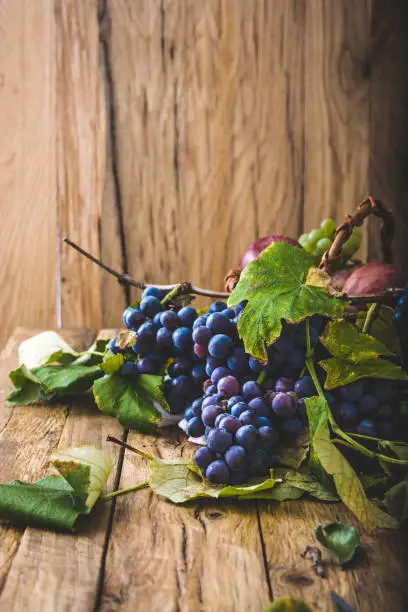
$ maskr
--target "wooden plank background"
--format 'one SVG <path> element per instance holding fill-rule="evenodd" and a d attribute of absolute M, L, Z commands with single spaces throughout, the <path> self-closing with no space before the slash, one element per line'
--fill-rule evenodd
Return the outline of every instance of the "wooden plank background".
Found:
<path fill-rule="evenodd" d="M 0 229 L 0 346 L 17 324 L 32 326 L 117 326 L 130 294 L 60 242 L 64 234 L 136 278 L 159 282 L 188 279 L 208 287 L 221 288 L 225 271 L 238 264 L 242 249 L 257 235 L 281 232 L 294 236 L 313 227 L 329 214 L 339 221 L 369 192 L 385 200 L 398 216 L 395 250 L 400 263 L 407 255 L 408 208 L 404 199 L 408 184 L 408 81 L 406 73 L 408 5 L 402 0 L 158 0 L 0 0 L 0 199 L 2 210 Z M 378 229 L 374 222 L 367 233 L 364 251 L 373 259 L 379 258 Z"/>

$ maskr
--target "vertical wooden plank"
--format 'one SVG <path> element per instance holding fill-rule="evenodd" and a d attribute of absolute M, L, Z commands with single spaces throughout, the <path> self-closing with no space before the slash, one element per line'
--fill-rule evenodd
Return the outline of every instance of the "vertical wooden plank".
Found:
<path fill-rule="evenodd" d="M 396 219 L 396 234 L 394 244 L 395 260 L 401 271 L 406 274 L 406 262 L 408 255 L 408 206 L 406 200 L 408 188 L 408 86 L 407 73 L 408 39 L 406 34 L 408 26 L 408 4 L 403 0 L 395 0 L 391 3 L 373 0 L 372 23 L 372 66 L 371 89 L 370 154 L 370 189 L 375 196 L 383 200 L 394 212 Z M 381 255 L 378 223 L 373 223 L 370 229 L 369 255 L 372 260 L 381 260 Z"/>
<path fill-rule="evenodd" d="M 304 11 L 303 2 L 277 0 L 272 3 L 263 1 L 205 0 L 201 2 L 178 0 L 137 0 L 108 0 L 106 5 L 111 26 L 109 41 L 114 93 L 119 174 L 129 270 L 134 277 L 158 281 L 175 281 L 188 278 L 207 286 L 220 288 L 225 271 L 239 263 L 239 254 L 255 236 L 273 231 L 297 235 L 301 213 L 303 176 L 303 65 Z"/>
<path fill-rule="evenodd" d="M 55 28 L 52 2 L 25 2 L 21 0 L 6 0 L 0 3 L 0 91 L 1 101 L 0 124 L 0 188 L 2 207 L 0 230 L 0 273 L 1 299 L 0 347 L 5 342 L 17 323 L 29 326 L 54 326 L 56 321 L 56 208 L 55 123 L 54 119 L 55 91 Z"/>
<path fill-rule="evenodd" d="M 103 85 L 101 77 L 99 55 L 99 34 L 97 4 L 95 0 L 55 0 L 58 57 L 57 98 L 58 181 L 59 241 L 66 235 L 92 253 L 99 254 L 99 226 L 106 160 L 106 122 Z M 85 326 L 91 324 L 96 327 L 101 326 L 101 312 L 100 269 L 64 244 L 58 243 L 61 259 L 60 265 L 61 321 L 64 326 Z"/>
<path fill-rule="evenodd" d="M 103 612 L 130 609 L 136 601 L 138 608 L 155 612 L 175 612 L 179 610 L 198 610 L 232 612 L 239 610 L 259 612 L 270 599 L 255 504 L 218 502 L 179 506 L 168 503 L 148 489 L 118 498 L 106 561 L 105 579 L 100 607 Z M 166 458 L 191 455 L 194 447 L 186 441 L 183 433 L 169 431 L 162 437 L 143 436 L 134 432 L 130 432 L 128 442 L 150 454 Z M 146 461 L 126 450 L 120 486 L 125 487 L 144 481 L 149 476 Z"/>
<path fill-rule="evenodd" d="M 334 218 L 338 223 L 342 221 L 345 214 L 354 210 L 359 201 L 368 194 L 369 184 L 370 45 L 370 26 L 371 0 L 314 0 L 307 3 L 305 61 L 306 78 L 305 151 L 305 195 L 304 230 L 309 231 L 319 225 L 322 219 L 329 216 Z"/>
<path fill-rule="evenodd" d="M 20 542 L 6 579 L 0 600 L 0 609 L 33 611 L 42 610 L 75 610 L 79 612 L 88 612 L 94 608 L 98 595 L 100 571 L 105 552 L 105 546 L 113 502 L 99 501 L 91 515 L 78 520 L 75 533 L 56 533 L 43 529 L 26 528 Z M 55 411 L 48 407 L 40 408 L 25 407 L 21 419 L 12 421 L 1 435 L 0 442 L 5 452 L 5 441 L 11 442 L 11 432 L 20 432 L 16 442 L 17 452 L 20 458 L 20 467 L 13 460 L 7 479 L 20 476 L 24 465 L 23 477 L 30 481 L 38 477 L 30 465 L 32 461 L 38 470 L 41 465 L 41 475 L 49 471 L 48 456 L 52 449 L 85 444 L 93 445 L 102 450 L 112 459 L 113 469 L 106 488 L 112 489 L 119 478 L 121 465 L 119 448 L 105 441 L 108 433 L 121 438 L 124 430 L 116 420 L 102 415 L 90 398 L 77 398 L 68 405 L 69 415 L 66 406 Z M 100 337 L 111 337 L 109 332 L 100 332 Z M 88 347 L 89 341 L 82 332 L 82 337 Z M 39 416 L 34 416 L 33 411 L 39 411 Z M 8 542 L 2 539 L 2 547 Z M 31 457 L 35 448 L 35 458 Z M 47 420 L 42 413 L 47 413 Z"/>

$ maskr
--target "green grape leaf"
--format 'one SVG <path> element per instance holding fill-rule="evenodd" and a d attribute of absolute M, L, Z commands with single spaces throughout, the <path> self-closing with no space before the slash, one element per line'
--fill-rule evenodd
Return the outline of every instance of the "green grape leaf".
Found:
<path fill-rule="evenodd" d="M 396 484 L 385 493 L 384 500 L 384 504 L 388 511 L 398 522 L 402 523 L 408 519 L 408 480 L 404 478 L 404 480 Z"/>
<path fill-rule="evenodd" d="M 121 367 L 124 363 L 124 358 L 123 354 L 119 353 L 118 354 L 114 354 L 109 351 L 109 352 L 104 355 L 103 360 L 101 364 L 101 367 L 105 374 L 111 375 L 119 371 Z"/>
<path fill-rule="evenodd" d="M 368 531 L 372 531 L 377 527 L 394 528 L 398 525 L 395 520 L 372 503 L 367 497 L 362 484 L 354 470 L 342 454 L 332 442 L 328 425 L 329 409 L 326 399 L 319 397 L 313 397 L 305 400 L 309 422 L 312 449 L 325 472 L 332 476 L 336 490 L 342 502 L 349 508 Z"/>
<path fill-rule="evenodd" d="M 161 420 L 161 414 L 157 407 L 170 411 L 161 389 L 162 377 L 154 375 L 142 374 L 134 378 L 121 376 L 117 373 L 98 379 L 93 386 L 93 392 L 98 408 L 104 413 L 116 417 L 123 426 L 138 430 L 143 433 L 155 433 Z"/>
<path fill-rule="evenodd" d="M 284 596 L 274 600 L 263 609 L 263 612 L 313 612 L 312 608 L 304 602 L 294 598 L 288 596 Z"/>
<path fill-rule="evenodd" d="M 282 320 L 292 323 L 297 323 L 309 316 L 318 314 L 336 317 L 344 313 L 345 303 L 330 295 L 327 287 L 322 287 L 321 274 L 314 281 L 309 275 L 314 259 L 303 249 L 283 243 L 275 243 L 263 251 L 260 256 L 243 270 L 239 281 L 228 300 L 229 306 L 234 306 L 243 301 L 247 302 L 238 322 L 238 332 L 244 343 L 246 351 L 256 358 L 263 361 L 267 359 L 266 347 L 276 341 L 282 331 Z"/>
<path fill-rule="evenodd" d="M 60 530 L 73 530 L 75 521 L 80 514 L 88 514 L 91 510 L 106 483 L 112 468 L 111 461 L 98 449 L 91 447 L 85 446 L 58 451 L 52 458 L 52 462 L 62 475 L 47 476 L 34 483 L 27 483 L 16 481 L 0 485 L 0 518 L 14 524 L 27 525 L 32 525 Z"/>
<path fill-rule="evenodd" d="M 88 390 L 92 385 L 95 380 L 103 375 L 101 368 L 97 365 L 91 366 L 72 363 L 65 365 L 51 365 L 35 368 L 32 372 L 40 381 L 42 390 L 46 393 L 55 392 L 66 395 L 74 395 L 82 393 Z"/>
<path fill-rule="evenodd" d="M 165 497 L 176 504 L 184 503 L 201 498 L 211 498 L 216 499 L 220 498 L 257 499 L 267 498 L 265 494 L 277 484 L 272 471 L 269 478 L 254 481 L 244 485 L 228 486 L 216 486 L 203 479 L 198 469 L 190 462 L 180 459 L 164 461 L 155 457 L 150 463 L 151 473 L 149 485 L 156 493 Z"/>
<path fill-rule="evenodd" d="M 339 498 L 336 494 L 336 492 L 328 488 L 316 478 L 313 474 L 306 470 L 302 470 L 298 472 L 288 472 L 286 476 L 286 482 L 304 491 L 313 497 L 321 501 L 331 502 L 335 502 L 339 501 Z"/>
<path fill-rule="evenodd" d="M 7 400 L 9 404 L 24 405 L 28 405 L 41 399 L 41 384 L 38 378 L 23 364 L 9 373 L 9 377 L 14 386 L 13 389 L 8 396 Z"/>
<path fill-rule="evenodd" d="M 343 566 L 350 562 L 354 557 L 358 550 L 362 549 L 361 541 L 358 532 L 353 526 L 340 522 L 334 522 L 324 526 L 319 525 L 315 531 L 315 536 L 317 540 L 330 554 L 337 563 Z"/>
<path fill-rule="evenodd" d="M 401 347 L 396 327 L 392 321 L 394 310 L 387 306 L 380 306 L 378 311 L 370 326 L 370 335 L 383 344 L 393 354 L 401 355 Z M 367 313 L 366 311 L 359 311 L 356 322 L 357 327 L 362 330 L 366 319 Z"/>
<path fill-rule="evenodd" d="M 320 363 L 327 375 L 324 387 L 329 390 L 353 382 L 362 378 L 378 378 L 396 380 L 408 380 L 408 376 L 401 367 L 383 358 L 393 356 L 392 352 L 380 341 L 368 334 L 361 332 L 356 326 L 344 320 L 329 322 L 323 335 L 320 339 L 322 343 L 331 354 L 332 358 L 324 359 Z"/>

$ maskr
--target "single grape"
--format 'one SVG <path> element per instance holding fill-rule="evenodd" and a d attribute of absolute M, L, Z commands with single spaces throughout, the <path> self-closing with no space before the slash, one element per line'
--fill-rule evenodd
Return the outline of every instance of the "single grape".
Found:
<path fill-rule="evenodd" d="M 340 419 L 341 423 L 349 426 L 358 423 L 358 415 L 356 405 L 355 403 L 345 401 L 339 406 L 338 413 L 338 418 Z"/>
<path fill-rule="evenodd" d="M 155 338 L 157 330 L 156 331 L 155 325 L 151 322 L 153 321 L 145 321 L 139 328 L 137 332 L 137 338 L 143 341 L 149 339 L 153 340 Z"/>
<path fill-rule="evenodd" d="M 218 334 L 213 336 L 209 343 L 208 348 L 209 354 L 213 357 L 217 359 L 226 359 L 232 350 L 233 346 L 232 341 L 230 337 L 223 334 Z"/>
<path fill-rule="evenodd" d="M 192 437 L 199 437 L 203 435 L 205 431 L 205 428 L 200 418 L 198 417 L 193 417 L 188 421 L 186 430 L 188 435 Z"/>
<path fill-rule="evenodd" d="M 248 404 L 242 401 L 235 403 L 230 409 L 232 415 L 236 417 L 238 417 L 245 411 L 250 409 Z"/>
<path fill-rule="evenodd" d="M 369 416 L 373 416 L 377 413 L 378 405 L 378 400 L 374 395 L 366 394 L 359 400 L 358 405 L 358 410 L 361 415 L 371 417 Z"/>
<path fill-rule="evenodd" d="M 228 409 L 231 410 L 232 407 L 239 402 L 243 402 L 243 398 L 239 395 L 235 395 L 235 396 L 230 397 L 227 404 Z"/>
<path fill-rule="evenodd" d="M 237 379 L 234 376 L 228 375 L 222 378 L 218 381 L 217 388 L 218 392 L 222 394 L 227 398 L 231 397 L 238 394 L 240 390 L 240 385 Z"/>
<path fill-rule="evenodd" d="M 235 434 L 242 424 L 239 419 L 235 417 L 232 415 L 227 415 L 229 414 L 225 412 L 226 416 L 221 422 L 220 427 L 227 430 L 230 434 Z"/>
<path fill-rule="evenodd" d="M 340 388 L 340 393 L 342 398 L 347 402 L 356 402 L 361 399 L 364 393 L 364 389 L 363 384 L 360 380 L 355 382 L 351 383 Z"/>
<path fill-rule="evenodd" d="M 214 425 L 217 429 L 218 428 L 220 427 L 223 420 L 229 416 L 228 413 L 222 413 L 218 415 L 217 415 L 216 419 L 215 417 Z"/>
<path fill-rule="evenodd" d="M 209 308 L 209 313 L 220 312 L 226 309 L 227 307 L 226 303 L 225 302 L 217 301 L 211 304 Z"/>
<path fill-rule="evenodd" d="M 191 406 L 190 406 L 186 408 L 184 412 L 184 418 L 187 422 L 188 421 L 197 415 L 194 415 L 194 414 Z"/>
<path fill-rule="evenodd" d="M 208 327 L 204 326 L 198 326 L 193 330 L 192 337 L 194 342 L 198 344 L 205 345 L 207 345 L 212 336 L 211 330 Z"/>
<path fill-rule="evenodd" d="M 119 371 L 119 375 L 126 377 L 133 377 L 138 375 L 139 373 L 137 364 L 136 364 L 132 362 L 125 362 L 121 367 Z"/>
<path fill-rule="evenodd" d="M 308 234 L 304 233 L 298 238 L 298 242 L 301 246 L 307 250 L 305 246 L 309 244 Z"/>
<path fill-rule="evenodd" d="M 193 327 L 192 326 L 194 322 L 197 318 L 197 312 L 194 308 L 190 306 L 188 306 L 181 308 L 178 312 L 178 316 L 181 321 L 181 325 L 188 327 Z"/>
<path fill-rule="evenodd" d="M 186 352 L 192 349 L 192 334 L 190 329 L 186 327 L 180 327 L 173 332 L 173 341 L 175 348 L 183 352 Z"/>
<path fill-rule="evenodd" d="M 213 335 L 218 334 L 224 334 L 229 336 L 233 333 L 234 328 L 233 324 L 229 318 L 222 313 L 218 312 L 210 314 L 207 320 L 206 325 Z"/>
<path fill-rule="evenodd" d="M 156 361 L 155 361 L 149 357 L 142 357 L 137 364 L 137 368 L 139 373 L 142 374 L 151 374 L 156 373 L 158 369 L 158 365 Z"/>
<path fill-rule="evenodd" d="M 172 334 L 171 330 L 166 328 L 167 327 L 162 327 L 157 331 L 156 338 L 156 342 L 159 347 L 164 348 L 170 348 L 172 345 Z"/>
<path fill-rule="evenodd" d="M 203 409 L 208 406 L 211 405 L 220 404 L 220 402 L 224 399 L 222 395 L 217 393 L 213 393 L 213 394 L 206 396 L 203 400 L 202 407 Z"/>
<path fill-rule="evenodd" d="M 258 424 L 258 417 L 255 411 L 250 409 L 246 410 L 240 414 L 239 419 L 242 425 L 252 425 L 256 427 Z"/>
<path fill-rule="evenodd" d="M 218 405 L 211 405 L 209 406 L 203 407 L 202 412 L 201 418 L 204 425 L 210 427 L 214 427 L 215 423 L 215 420 L 217 416 L 224 412 L 222 407 Z"/>
<path fill-rule="evenodd" d="M 177 328 L 181 323 L 180 319 L 177 313 L 172 310 L 167 310 L 161 313 L 160 314 L 160 323 L 165 327 L 171 330 L 173 330 Z"/>
<path fill-rule="evenodd" d="M 290 391 L 293 391 L 294 387 L 294 381 L 291 379 L 283 377 L 280 377 L 276 382 L 275 387 L 275 391 L 278 392 L 286 393 Z"/>
<path fill-rule="evenodd" d="M 206 470 L 205 474 L 207 479 L 211 482 L 215 484 L 227 484 L 229 480 L 230 473 L 226 464 L 223 460 L 218 459 L 209 464 Z"/>
<path fill-rule="evenodd" d="M 126 327 L 133 329 L 137 328 L 145 321 L 146 317 L 140 310 L 132 307 L 128 307 L 123 314 L 123 321 Z"/>
<path fill-rule="evenodd" d="M 140 309 L 143 314 L 148 317 L 152 317 L 162 310 L 162 306 L 161 305 L 160 300 L 153 296 L 147 296 L 141 300 L 140 305 Z"/>
<path fill-rule="evenodd" d="M 315 387 L 312 378 L 309 376 L 303 376 L 302 378 L 296 381 L 294 386 L 294 390 L 298 397 L 309 397 L 315 395 Z"/>
<path fill-rule="evenodd" d="M 252 425 L 244 425 L 235 433 L 235 440 L 238 445 L 242 446 L 245 450 L 249 451 L 253 449 L 257 441 L 258 437 L 258 433 L 256 427 Z"/>
<path fill-rule="evenodd" d="M 259 428 L 265 426 L 272 426 L 272 422 L 268 417 L 260 416 L 262 417 L 258 417 L 258 426 Z"/>
<path fill-rule="evenodd" d="M 245 372 L 248 368 L 248 356 L 243 348 L 239 347 L 235 348 L 231 355 L 227 360 L 227 364 L 231 371 L 235 374 L 241 374 Z"/>
<path fill-rule="evenodd" d="M 336 228 L 336 224 L 334 220 L 330 218 L 326 218 L 321 222 L 320 227 L 321 230 L 324 236 L 328 238 L 333 238 Z"/>
<path fill-rule="evenodd" d="M 224 377 L 229 375 L 230 371 L 227 367 L 223 366 L 217 366 L 213 371 L 211 375 L 211 382 L 216 385 L 217 385 L 220 380 Z"/>
<path fill-rule="evenodd" d="M 270 408 L 264 399 L 260 397 L 257 397 L 249 401 L 249 407 L 256 412 L 257 416 L 260 417 L 268 417 L 272 414 Z"/>
<path fill-rule="evenodd" d="M 286 393 L 278 392 L 274 398 L 272 402 L 272 408 L 275 413 L 280 417 L 284 419 L 288 419 L 292 417 L 295 413 L 297 408 L 297 404 L 293 397 Z"/>
<path fill-rule="evenodd" d="M 329 250 L 332 244 L 332 240 L 328 238 L 321 238 L 317 243 L 316 245 L 316 249 L 319 254 L 322 254 L 328 250 Z"/>
<path fill-rule="evenodd" d="M 208 314 L 207 314 L 199 316 L 197 319 L 196 318 L 193 324 L 193 330 L 194 330 L 198 327 L 205 327 L 206 325 L 206 321 L 208 317 Z"/>
<path fill-rule="evenodd" d="M 208 438 L 208 447 L 214 452 L 219 453 L 223 453 L 231 446 L 233 441 L 233 437 L 231 433 L 222 428 L 220 429 L 214 429 L 209 433 Z"/>
<path fill-rule="evenodd" d="M 357 428 L 357 432 L 362 435 L 372 436 L 376 437 L 377 435 L 375 424 L 371 419 L 364 419 L 358 424 Z"/>
<path fill-rule="evenodd" d="M 228 308 L 223 311 L 222 312 L 223 316 L 225 316 L 231 319 L 234 319 L 236 315 L 235 310 L 231 308 Z"/>
<path fill-rule="evenodd" d="M 205 397 L 212 396 L 216 393 L 217 390 L 215 385 L 210 384 L 206 389 L 205 392 Z M 211 380 L 208 381 L 211 383 Z M 207 380 L 206 382 L 208 382 Z"/>
<path fill-rule="evenodd" d="M 304 427 L 302 422 L 300 418 L 295 417 L 295 418 L 288 419 L 282 422 L 281 427 L 280 425 L 280 430 L 284 436 L 291 438 L 296 438 L 303 433 Z"/>
<path fill-rule="evenodd" d="M 309 233 L 308 238 L 309 244 L 311 248 L 314 248 L 319 240 L 324 237 L 323 232 L 319 229 L 315 229 L 310 232 Z"/>
<path fill-rule="evenodd" d="M 159 287 L 150 286 L 143 291 L 142 298 L 145 298 L 151 296 L 155 297 L 159 300 L 163 299 L 166 295 L 166 291 L 158 288 Z"/>
<path fill-rule="evenodd" d="M 262 395 L 262 391 L 259 385 L 259 384 L 254 381 L 250 380 L 250 381 L 244 383 L 242 387 L 241 393 L 243 398 L 247 401 L 252 399 L 256 397 L 260 397 Z"/>
<path fill-rule="evenodd" d="M 111 339 L 108 345 L 108 349 L 109 349 L 111 353 L 116 354 L 120 353 L 122 351 L 116 345 L 117 337 L 113 337 L 115 338 Z"/>
<path fill-rule="evenodd" d="M 259 443 L 261 447 L 268 451 L 270 451 L 276 448 L 279 442 L 279 437 L 274 427 L 268 426 L 261 426 L 258 430 Z"/>
<path fill-rule="evenodd" d="M 225 453 L 224 459 L 228 467 L 232 471 L 239 471 L 244 470 L 247 466 L 247 454 L 245 450 L 242 446 L 236 445 L 232 445 Z"/>
<path fill-rule="evenodd" d="M 195 343 L 193 347 L 193 351 L 196 356 L 201 359 L 205 358 L 208 354 L 208 348 L 206 345 L 200 344 Z"/>
<path fill-rule="evenodd" d="M 191 409 L 194 416 L 198 416 L 199 417 L 201 416 L 202 408 L 203 398 L 198 398 L 194 400 L 191 405 Z"/>
<path fill-rule="evenodd" d="M 202 446 L 195 452 L 194 457 L 194 461 L 198 467 L 202 470 L 206 470 L 209 464 L 214 461 L 216 457 L 214 453 L 206 446 Z"/>

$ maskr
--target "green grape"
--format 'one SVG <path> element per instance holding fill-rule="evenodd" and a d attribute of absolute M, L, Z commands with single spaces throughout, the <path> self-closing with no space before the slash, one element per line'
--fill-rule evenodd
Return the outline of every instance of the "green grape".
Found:
<path fill-rule="evenodd" d="M 321 255 L 330 248 L 332 244 L 332 240 L 328 238 L 322 238 L 317 242 L 316 249 Z"/>
<path fill-rule="evenodd" d="M 346 261 L 352 257 L 360 247 L 362 238 L 362 234 L 360 230 L 355 228 L 351 235 L 348 239 L 344 244 L 342 249 L 343 257 L 344 261 Z"/>
<path fill-rule="evenodd" d="M 322 231 L 319 229 L 313 229 L 309 234 L 309 243 L 311 247 L 315 247 L 317 243 L 320 239 L 324 237 Z"/>
<path fill-rule="evenodd" d="M 306 245 L 308 244 L 308 234 L 304 233 L 298 239 L 299 244 L 304 248 L 306 249 Z"/>
<path fill-rule="evenodd" d="M 336 229 L 336 224 L 334 220 L 330 218 L 326 218 L 321 222 L 320 227 L 321 230 L 324 236 L 324 237 L 331 238 L 333 237 Z"/>

